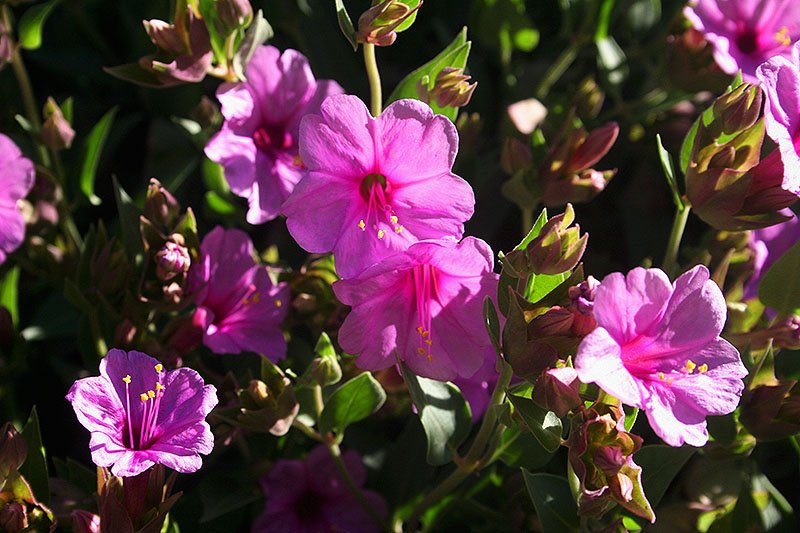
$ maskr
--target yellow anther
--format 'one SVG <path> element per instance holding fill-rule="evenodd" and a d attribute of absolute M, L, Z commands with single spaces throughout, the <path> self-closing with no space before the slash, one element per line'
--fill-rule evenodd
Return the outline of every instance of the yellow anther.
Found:
<path fill-rule="evenodd" d="M 153 390 L 149 390 L 147 393 L 147 396 L 150 398 L 154 398 L 155 396 L 155 392 Z"/>
<path fill-rule="evenodd" d="M 428 331 L 424 331 L 420 334 L 424 337 L 427 337 L 428 336 L 430 332 Z"/>
<path fill-rule="evenodd" d="M 242 304 L 245 305 L 245 306 L 250 304 L 250 300 L 246 297 L 242 300 Z"/>
<path fill-rule="evenodd" d="M 164 390 L 166 388 L 160 383 L 156 383 L 156 391 Z"/>
<path fill-rule="evenodd" d="M 393 214 L 390 218 L 390 219 L 393 224 L 397 224 L 398 220 L 398 217 L 394 215 Z"/>
<path fill-rule="evenodd" d="M 154 368 L 155 368 L 156 372 L 160 372 L 159 373 L 163 371 L 163 366 L 161 363 L 157 363 L 159 364 L 156 364 Z"/>
<path fill-rule="evenodd" d="M 427 339 L 423 342 L 428 345 L 432 345 L 432 340 L 428 339 Z"/>
<path fill-rule="evenodd" d="M 358 227 L 363 231 L 365 230 L 365 227 L 366 225 L 363 219 L 358 223 Z"/>
<path fill-rule="evenodd" d="M 381 239 L 384 237 L 385 233 L 385 231 L 383 230 L 379 230 L 377 233 L 378 238 Z"/>
<path fill-rule="evenodd" d="M 428 354 L 427 356 L 427 360 L 430 362 L 432 362 L 433 358 L 432 354 Z"/>
<path fill-rule="evenodd" d="M 418 352 L 420 355 L 424 355 L 425 353 L 425 349 L 421 347 L 418 348 Z"/>
<path fill-rule="evenodd" d="M 260 292 L 255 292 L 252 296 L 252 302 L 254 303 L 258 303 L 260 299 Z"/>
<path fill-rule="evenodd" d="M 663 381 L 665 380 L 665 376 L 663 372 L 659 372 L 658 375 L 659 379 Z"/>
<path fill-rule="evenodd" d="M 421 326 L 417 328 L 418 333 L 421 335 L 423 335 L 423 331 L 424 331 L 422 327 Z"/>
<path fill-rule="evenodd" d="M 148 395 L 146 393 L 142 393 L 141 392 L 140 397 L 143 402 L 146 402 L 148 399 Z"/>
<path fill-rule="evenodd" d="M 704 363 L 705 364 L 700 365 L 698 368 L 699 373 L 704 373 L 708 371 L 708 365 Z"/>
<path fill-rule="evenodd" d="M 674 380 L 670 379 L 666 381 L 665 380 L 665 385 L 669 386 L 670 385 L 674 382 L 672 381 Z"/>
<path fill-rule="evenodd" d="M 403 229 L 403 226 L 401 225 L 399 226 L 395 226 L 395 228 L 394 228 L 397 233 L 401 233 Z"/>
<path fill-rule="evenodd" d="M 697 366 L 693 361 L 689 360 L 687 360 L 686 365 L 686 369 L 689 374 L 691 374 Z"/>
<path fill-rule="evenodd" d="M 783 46 L 787 46 L 791 44 L 791 40 L 788 34 L 789 30 L 785 25 L 784 27 L 780 28 L 778 32 L 776 32 L 775 36 L 775 40 Z"/>
<path fill-rule="evenodd" d="M 131 382 L 131 377 L 130 375 L 126 375 L 126 376 L 122 378 L 123 380 L 126 384 L 130 384 Z"/>
<path fill-rule="evenodd" d="M 300 168 L 304 166 L 304 164 L 302 158 L 298 155 L 297 155 L 293 157 L 293 165 L 296 167 Z"/>
<path fill-rule="evenodd" d="M 280 300 L 276 300 L 275 299 L 274 304 L 276 307 L 280 307 L 282 306 L 282 302 Z"/>

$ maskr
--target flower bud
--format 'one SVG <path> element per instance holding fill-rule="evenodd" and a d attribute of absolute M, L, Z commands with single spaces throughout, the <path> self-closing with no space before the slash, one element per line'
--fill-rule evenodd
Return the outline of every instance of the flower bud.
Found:
<path fill-rule="evenodd" d="M 92 285 L 103 294 L 118 296 L 127 282 L 129 270 L 129 263 L 124 249 L 116 239 L 113 237 L 101 245 L 98 241 L 93 252 L 89 264 Z"/>
<path fill-rule="evenodd" d="M 100 533 L 100 516 L 97 515 L 84 510 L 76 509 L 70 515 L 72 523 L 73 533 Z"/>
<path fill-rule="evenodd" d="M 217 12 L 222 27 L 220 33 L 224 35 L 228 35 L 241 28 L 246 28 L 252 22 L 253 16 L 253 10 L 249 0 L 214 0 L 214 6 Z"/>
<path fill-rule="evenodd" d="M 171 240 L 166 242 L 162 248 L 157 252 L 154 259 L 156 263 L 156 275 L 162 281 L 166 281 L 181 273 L 187 272 L 191 263 L 191 259 L 188 251 L 186 247 Z M 172 238 L 179 237 L 181 242 L 183 241 L 182 237 L 176 233 Z"/>
<path fill-rule="evenodd" d="M 357 39 L 359 42 L 373 44 L 377 46 L 389 46 L 396 40 L 396 29 L 421 6 L 423 1 L 413 8 L 398 0 L 385 0 L 365 11 L 359 18 L 358 23 Z"/>
<path fill-rule="evenodd" d="M 199 124 L 201 128 L 206 129 L 217 127 L 221 120 L 220 106 L 205 95 L 200 98 L 200 102 L 191 110 L 191 118 Z"/>
<path fill-rule="evenodd" d="M 311 364 L 311 375 L 314 381 L 321 386 L 331 385 L 339 382 L 342 377 L 342 371 L 339 363 L 335 356 L 333 357 L 325 355 L 314 359 Z"/>
<path fill-rule="evenodd" d="M 155 178 L 151 178 L 148 187 L 144 207 L 145 216 L 154 223 L 168 230 L 172 230 L 177 222 L 180 209 L 180 205 L 168 190 Z"/>
<path fill-rule="evenodd" d="M 56 151 L 70 147 L 75 134 L 75 132 L 63 115 L 61 109 L 52 97 L 49 97 L 44 107 L 43 115 L 45 119 L 40 134 L 41 139 L 51 150 Z"/>
<path fill-rule="evenodd" d="M 574 220 L 574 211 L 571 204 L 567 204 L 565 212 L 550 219 L 542 228 L 538 236 L 529 243 L 526 249 L 526 254 L 534 274 L 556 275 L 572 270 L 580 260 L 585 250 L 589 234 L 579 235 L 580 226 L 569 227 Z"/>
<path fill-rule="evenodd" d="M 587 169 L 595 164 L 606 155 L 616 141 L 619 131 L 619 125 L 615 122 L 610 122 L 586 135 L 580 135 L 575 138 L 573 147 L 571 147 L 574 151 L 568 163 L 565 167 L 565 173 L 576 173 Z M 576 131 L 583 133 L 581 129 Z"/>
<path fill-rule="evenodd" d="M 773 383 L 759 385 L 744 392 L 740 404 L 740 421 L 748 431 L 760 441 L 765 440 L 776 440 L 797 434 L 800 429 L 800 389 L 797 385 L 797 381 L 777 381 Z"/>
<path fill-rule="evenodd" d="M 250 430 L 270 433 L 276 436 L 282 436 L 290 429 L 291 425 L 299 410 L 299 405 L 296 400 L 293 388 L 288 378 L 274 375 L 269 384 L 259 380 L 251 380 L 250 384 L 247 389 L 241 390 L 237 392 L 241 404 L 240 413 L 237 417 L 238 421 Z"/>
<path fill-rule="evenodd" d="M 433 87 L 429 89 L 428 86 L 427 76 L 418 82 L 417 91 L 422 99 L 427 102 L 434 101 L 438 107 L 462 107 L 467 105 L 478 83 L 467 83 L 471 76 L 463 74 L 463 68 L 445 67 L 437 74 Z"/>
<path fill-rule="evenodd" d="M 179 28 L 175 25 L 158 19 L 153 19 L 148 21 L 144 19 L 143 24 L 148 36 L 155 45 L 160 49 L 175 55 L 182 55 L 190 53 L 188 35 L 183 35 Z"/>
<path fill-rule="evenodd" d="M 21 531 L 29 526 L 27 511 L 25 506 L 23 503 L 13 502 L 6 505 L 0 512 L 0 528 L 2 531 L 11 532 Z"/>
<path fill-rule="evenodd" d="M 753 126 L 760 116 L 763 93 L 758 86 L 743 83 L 731 91 L 717 98 L 712 107 L 713 117 L 713 123 L 717 124 L 717 129 L 724 134 L 731 134 L 743 131 Z"/>
<path fill-rule="evenodd" d="M 533 389 L 532 400 L 544 408 L 554 412 L 559 417 L 565 416 L 569 411 L 583 404 L 577 391 L 580 384 L 577 378 L 577 372 L 572 367 L 549 368 L 538 379 Z"/>
<path fill-rule="evenodd" d="M 533 160 L 532 153 L 529 147 L 521 141 L 513 137 L 508 137 L 503 146 L 500 163 L 503 171 L 512 176 L 517 172 L 526 170 L 531 167 Z"/>
<path fill-rule="evenodd" d="M 26 458 L 27 454 L 27 445 L 21 435 L 12 423 L 6 422 L 0 429 L 0 478 L 5 479 L 10 472 L 15 471 L 22 465 Z"/>
<path fill-rule="evenodd" d="M 597 279 L 589 275 L 586 280 L 575 286 L 569 288 L 568 292 L 570 299 L 570 306 L 574 308 L 583 315 L 593 315 L 593 310 L 594 304 L 593 302 L 596 291 L 600 284 Z"/>
<path fill-rule="evenodd" d="M 605 95 L 602 89 L 593 78 L 587 76 L 580 84 L 573 101 L 578 111 L 580 116 L 591 117 L 596 117 L 602 107 L 604 101 Z"/>

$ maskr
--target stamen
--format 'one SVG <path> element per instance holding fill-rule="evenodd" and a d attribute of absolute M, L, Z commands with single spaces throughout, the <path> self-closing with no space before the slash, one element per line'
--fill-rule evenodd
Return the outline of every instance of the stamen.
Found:
<path fill-rule="evenodd" d="M 790 30 L 786 26 L 782 26 L 779 30 L 774 36 L 776 41 L 780 44 L 784 46 L 789 46 L 791 43 L 791 39 L 788 34 Z"/>
<path fill-rule="evenodd" d="M 121 379 L 125 382 L 126 388 L 126 415 L 128 430 L 129 441 L 129 445 L 132 449 L 134 447 L 134 443 L 132 427 L 133 426 L 132 421 L 130 403 L 130 396 L 129 385 L 131 382 L 131 375 L 127 375 Z"/>
<path fill-rule="evenodd" d="M 275 300 L 274 303 L 276 307 L 280 307 L 282 306 L 282 302 L 279 300 Z"/>
<path fill-rule="evenodd" d="M 381 239 L 384 237 L 385 233 L 385 231 L 383 230 L 379 230 L 377 233 L 378 238 Z"/>
<path fill-rule="evenodd" d="M 697 366 L 693 361 L 689 360 L 687 360 L 685 368 L 685 372 L 689 373 L 687 374 L 692 374 L 694 370 Z"/>
<path fill-rule="evenodd" d="M 375 229 L 378 239 L 382 239 L 386 235 L 386 230 L 379 228 L 382 223 L 388 225 L 398 233 L 402 232 L 402 225 L 400 225 L 398 216 L 393 212 L 387 196 L 389 184 L 385 176 L 377 173 L 371 173 L 364 177 L 359 187 L 359 192 L 367 204 L 366 216 L 358 222 L 358 227 L 363 231 L 369 226 Z M 374 223 L 370 221 L 374 219 Z"/>
<path fill-rule="evenodd" d="M 157 363 L 159 364 L 156 364 L 154 368 L 155 368 L 156 372 L 161 373 L 163 369 L 163 365 L 161 363 Z"/>
<path fill-rule="evenodd" d="M 127 385 L 131 383 L 131 377 L 130 375 L 127 375 L 121 379 L 127 384 L 125 385 Z"/>
<path fill-rule="evenodd" d="M 431 305 L 434 298 L 438 300 L 437 278 L 434 267 L 430 265 L 418 265 L 413 268 L 412 272 L 416 302 L 416 306 L 418 325 L 416 329 L 419 336 L 419 343 L 417 351 L 421 355 L 427 355 L 428 361 L 432 361 L 433 357 L 431 351 L 432 344 L 431 333 L 432 311 Z"/>
<path fill-rule="evenodd" d="M 141 392 L 140 397 L 142 401 L 142 402 L 146 402 L 148 399 L 148 395 L 146 393 L 142 393 Z"/>
<path fill-rule="evenodd" d="M 698 367 L 698 372 L 702 374 L 708 371 L 708 365 L 704 363 Z"/>
<path fill-rule="evenodd" d="M 366 225 L 363 219 L 359 222 L 358 226 L 363 232 L 365 229 Z"/>
<path fill-rule="evenodd" d="M 658 375 L 659 379 L 663 381 L 665 380 L 665 376 L 663 372 L 659 372 Z"/>

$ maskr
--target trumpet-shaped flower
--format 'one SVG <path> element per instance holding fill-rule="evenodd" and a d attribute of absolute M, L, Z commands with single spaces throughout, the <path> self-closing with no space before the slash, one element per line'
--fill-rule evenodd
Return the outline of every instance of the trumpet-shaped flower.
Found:
<path fill-rule="evenodd" d="M 34 166 L 30 159 L 23 157 L 19 149 L 11 139 L 0 133 L 0 265 L 5 261 L 7 254 L 17 249 L 24 240 L 25 232 L 25 222 L 17 206 L 17 202 L 25 197 L 33 187 L 35 175 Z"/>
<path fill-rule="evenodd" d="M 253 245 L 247 234 L 240 230 L 225 230 L 218 226 L 202 240 L 200 259 L 191 266 L 187 280 L 189 292 L 198 293 L 194 301 L 198 307 L 193 321 L 204 329 L 203 343 L 216 353 L 238 353 L 244 350 L 260 353 L 274 362 L 286 356 L 286 342 L 280 327 L 288 311 L 290 289 L 287 283 L 273 284 L 264 266 L 257 265 L 253 257 Z"/>
<path fill-rule="evenodd" d="M 760 64 L 774 56 L 788 57 L 791 52 L 791 45 L 800 38 L 800 4 L 792 0 L 697 0 L 684 9 L 684 14 L 697 30 L 701 31 L 714 48 L 714 59 L 723 71 L 732 75 L 741 69 L 744 81 L 756 82 L 756 69 Z"/>
<path fill-rule="evenodd" d="M 301 247 L 312 253 L 335 252 L 337 273 L 348 279 L 385 257 L 406 248 L 414 241 L 451 236 L 459 239 L 463 233 L 463 222 L 471 218 L 474 207 L 474 194 L 469 184 L 451 172 L 458 146 L 457 130 L 451 121 L 441 115 L 435 115 L 429 106 L 417 100 L 400 100 L 393 103 L 377 118 L 373 118 L 361 100 L 352 95 L 330 96 L 321 106 L 321 115 L 308 115 L 303 119 L 300 129 L 300 154 L 309 171 L 299 183 L 282 208 L 289 231 Z"/>
<path fill-rule="evenodd" d="M 97 466 L 110 467 L 114 475 L 123 477 L 136 476 L 155 464 L 161 464 L 182 473 L 194 472 L 202 466 L 200 454 L 207 455 L 212 451 L 214 442 L 213 436 L 205 418 L 218 402 L 215 386 L 206 384 L 196 371 L 184 367 L 166 372 L 159 361 L 140 352 L 112 349 L 100 363 L 100 375 L 76 380 L 65 397 L 71 403 L 80 423 L 91 432 L 90 447 L 92 459 Z"/>
<path fill-rule="evenodd" d="M 757 75 L 766 94 L 764 113 L 767 133 L 778 145 L 783 165 L 782 189 L 800 197 L 800 99 L 797 94 L 800 86 L 800 41 L 792 49 L 791 59 L 778 55 L 758 67 Z M 796 4 L 798 10 L 800 12 L 800 4 Z"/>
<path fill-rule="evenodd" d="M 298 137 L 300 121 L 305 114 L 318 112 L 320 104 L 327 96 L 345 91 L 333 80 L 315 80 L 306 58 L 299 51 L 288 49 L 282 53 L 273 46 L 261 46 L 256 50 L 245 71 L 247 81 L 239 83 L 224 83 L 218 88 L 217 95 L 225 121 L 221 130 L 206 144 L 205 153 L 210 159 L 223 165 L 232 192 L 248 199 L 247 221 L 254 225 L 276 218 L 282 205 L 306 169 L 298 155 Z"/>
<path fill-rule="evenodd" d="M 583 340 L 576 355 L 575 368 L 581 381 L 597 383 L 601 388 L 625 403 L 646 410 L 651 427 L 668 445 L 679 446 L 684 442 L 694 446 L 702 446 L 708 441 L 705 416 L 727 414 L 736 409 L 743 386 L 742 379 L 747 373 L 736 349 L 719 335 L 725 322 L 726 306 L 724 297 L 704 266 L 699 265 L 679 277 L 673 284 L 662 270 L 637 268 L 627 274 L 615 273 L 606 276 L 597 290 L 594 301 L 594 316 L 599 326 Z"/>
<path fill-rule="evenodd" d="M 413 244 L 406 251 L 394 255 L 370 267 L 354 278 L 335 282 L 332 288 L 339 300 L 354 307 L 341 326 L 338 341 L 346 352 L 360 355 L 356 362 L 362 369 L 375 370 L 386 368 L 401 360 L 417 375 L 444 381 L 460 377 L 471 378 L 485 361 L 485 348 L 491 344 L 483 322 L 482 310 L 484 298 L 496 293 L 498 276 L 492 272 L 494 255 L 486 243 L 473 237 L 468 237 L 458 244 L 451 240 L 423 241 Z"/>
<path fill-rule="evenodd" d="M 381 528 L 362 507 L 345 484 L 327 448 L 321 445 L 311 451 L 305 461 L 280 459 L 260 482 L 266 498 L 266 509 L 253 526 L 253 533 L 312 533 L 316 532 L 361 533 L 379 532 Z M 366 481 L 367 472 L 358 453 L 348 449 L 342 455 L 342 460 L 355 485 L 360 488 Z M 363 497 L 379 516 L 387 515 L 387 506 L 384 498 L 374 491 L 361 489 Z"/>

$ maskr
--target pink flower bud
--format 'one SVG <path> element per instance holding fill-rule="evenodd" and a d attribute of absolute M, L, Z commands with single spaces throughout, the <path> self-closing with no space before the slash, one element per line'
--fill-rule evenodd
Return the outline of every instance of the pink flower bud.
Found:
<path fill-rule="evenodd" d="M 149 38 L 159 48 L 170 53 L 177 55 L 189 54 L 190 50 L 188 40 L 188 35 L 182 35 L 178 28 L 173 24 L 157 19 L 142 21 Z"/>
<path fill-rule="evenodd" d="M 506 139 L 502 150 L 500 163 L 503 170 L 508 174 L 513 176 L 516 172 L 525 170 L 531 167 L 533 158 L 530 148 L 524 143 L 516 138 L 511 137 Z"/>
<path fill-rule="evenodd" d="M 163 281 L 169 280 L 179 273 L 187 272 L 191 264 L 191 259 L 186 247 L 173 241 L 167 241 L 161 249 L 156 253 L 155 260 L 157 268 L 157 277 Z"/>
<path fill-rule="evenodd" d="M 51 149 L 55 151 L 61 150 L 70 147 L 75 134 L 69 123 L 64 117 L 60 108 L 53 98 L 49 97 L 45 105 L 43 114 L 45 118 L 40 134 L 42 141 Z"/>
<path fill-rule="evenodd" d="M 253 10 L 249 0 L 214 0 L 214 6 L 219 16 L 219 20 L 222 26 L 220 33 L 227 35 L 239 29 L 249 26 L 253 18 Z"/>
<path fill-rule="evenodd" d="M 532 394 L 532 399 L 538 404 L 546 409 L 555 412 L 557 416 L 563 417 L 571 410 L 580 406 L 582 402 L 578 393 L 579 382 L 574 368 L 567 367 L 549 369 L 542 374 L 535 384 Z"/>
<path fill-rule="evenodd" d="M 396 29 L 421 6 L 423 1 L 413 8 L 397 0 L 385 0 L 365 11 L 359 18 L 357 36 L 358 42 L 373 44 L 377 46 L 389 46 L 396 40 Z"/>
<path fill-rule="evenodd" d="M 172 230 L 178 219 L 180 209 L 180 205 L 172 195 L 158 180 L 152 177 L 148 186 L 144 209 L 145 216 L 154 223 L 168 230 Z"/>
<path fill-rule="evenodd" d="M 100 533 L 100 516 L 97 515 L 84 510 L 73 510 L 70 515 L 72 522 L 73 533 Z"/>
<path fill-rule="evenodd" d="M 7 532 L 12 532 L 21 531 L 29 526 L 27 512 L 24 504 L 16 502 L 13 502 L 6 505 L 0 512 L 0 529 Z"/>

